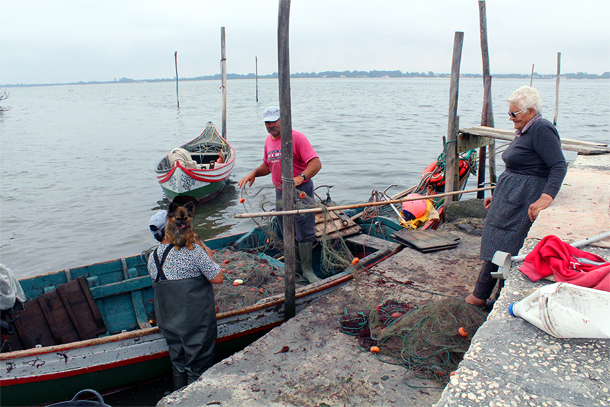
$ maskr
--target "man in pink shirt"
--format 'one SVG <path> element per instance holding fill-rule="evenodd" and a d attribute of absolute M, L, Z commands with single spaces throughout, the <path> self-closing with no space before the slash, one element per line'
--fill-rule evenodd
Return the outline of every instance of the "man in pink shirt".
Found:
<path fill-rule="evenodd" d="M 269 135 L 265 142 L 263 163 L 249 174 L 239 181 L 238 186 L 242 188 L 252 185 L 256 177 L 261 177 L 271 174 L 273 183 L 276 189 L 277 209 L 281 210 L 280 206 L 282 197 L 282 167 L 280 121 L 280 109 L 276 106 L 266 108 L 263 117 Z M 297 190 L 304 192 L 308 195 L 308 199 L 313 199 L 314 184 L 311 178 L 317 174 L 322 166 L 319 158 L 306 137 L 300 132 L 292 130 L 293 142 L 293 169 L 294 183 Z M 319 281 L 312 268 L 312 249 L 315 236 L 315 213 L 294 216 L 295 222 L 295 236 L 298 246 L 303 276 L 311 283 Z M 299 199 L 300 192 L 295 192 L 296 199 Z M 282 229 L 282 216 L 278 220 Z"/>

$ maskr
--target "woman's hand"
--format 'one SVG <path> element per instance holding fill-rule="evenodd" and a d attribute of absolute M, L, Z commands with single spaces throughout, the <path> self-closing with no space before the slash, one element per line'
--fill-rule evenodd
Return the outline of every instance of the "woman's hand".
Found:
<path fill-rule="evenodd" d="M 484 204 L 485 209 L 489 209 L 492 199 L 492 196 L 490 196 L 486 198 L 485 197 Z"/>
<path fill-rule="evenodd" d="M 529 206 L 528 213 L 529 218 L 533 223 L 537 217 L 542 210 L 545 209 L 552 203 L 553 199 L 550 195 L 543 193 L 540 198 Z"/>

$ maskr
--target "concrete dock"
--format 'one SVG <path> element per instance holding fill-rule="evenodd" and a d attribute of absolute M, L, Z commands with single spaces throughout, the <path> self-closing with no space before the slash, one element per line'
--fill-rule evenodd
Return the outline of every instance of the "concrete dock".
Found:
<path fill-rule="evenodd" d="M 424 303 L 439 294 L 463 297 L 470 293 L 480 268 L 479 254 L 481 219 L 469 218 L 446 224 L 446 229 L 460 237 L 461 243 L 454 249 L 424 254 L 408 248 L 374 266 L 343 288 L 330 294 L 243 350 L 212 367 L 195 383 L 162 399 L 158 406 L 495 406 L 610 406 L 610 340 L 556 339 L 523 320 L 507 314 L 508 303 L 520 300 L 523 293 L 550 282 L 546 280 L 534 283 L 518 271 L 519 264 L 514 264 L 500 297 L 486 321 L 472 338 L 470 348 L 447 386 L 443 387 L 433 380 L 417 379 L 403 367 L 382 362 L 373 353 L 360 351 L 356 338 L 339 332 L 338 319 L 343 313 L 358 310 L 362 303 L 381 304 L 389 299 L 415 304 Z M 553 205 L 542 213 L 532 229 L 521 253 L 528 253 L 544 235 L 554 234 L 569 243 L 610 230 L 610 155 L 595 156 L 580 156 L 570 165 L 564 185 Z M 584 249 L 610 260 L 610 238 Z"/>

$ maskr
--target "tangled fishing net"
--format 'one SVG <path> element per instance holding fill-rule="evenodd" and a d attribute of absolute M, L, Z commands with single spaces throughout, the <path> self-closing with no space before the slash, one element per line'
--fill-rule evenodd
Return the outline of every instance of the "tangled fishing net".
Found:
<path fill-rule="evenodd" d="M 448 383 L 451 372 L 456 370 L 470 344 L 470 339 L 486 319 L 486 314 L 477 308 L 453 297 L 443 297 L 420 307 L 394 301 L 389 301 L 368 312 L 362 311 L 350 313 L 346 311 L 338 318 L 339 330 L 348 335 L 357 336 L 360 349 L 367 352 L 373 345 L 379 348 L 378 358 L 384 362 L 403 366 L 416 377 L 435 380 L 443 386 Z"/>
<path fill-rule="evenodd" d="M 227 247 L 213 252 L 213 260 L 220 265 L 224 272 L 224 280 L 222 284 L 214 285 L 215 299 L 218 313 L 234 311 L 256 304 L 272 296 L 284 294 L 285 288 L 283 264 L 273 261 L 271 257 L 282 261 L 284 252 L 284 246 L 277 219 L 271 215 L 266 217 L 253 220 L 266 237 L 263 242 L 253 241 L 244 248 Z M 295 190 L 295 202 L 294 209 L 302 209 L 316 207 L 323 208 L 316 221 L 328 226 L 317 237 L 317 245 L 321 246 L 319 277 L 328 277 L 344 270 L 349 267 L 354 256 L 349 249 L 340 235 L 331 233 L 339 231 L 337 225 L 342 223 L 325 208 L 335 205 L 328 194 L 325 200 L 318 198 L 319 203 L 307 196 L 304 197 L 297 195 Z M 273 188 L 263 188 L 251 194 L 241 202 L 247 212 L 273 212 L 277 203 L 269 199 L 268 194 L 260 193 Z M 297 274 L 296 279 L 297 287 L 307 285 L 308 281 Z M 297 249 L 297 271 L 300 262 Z"/>

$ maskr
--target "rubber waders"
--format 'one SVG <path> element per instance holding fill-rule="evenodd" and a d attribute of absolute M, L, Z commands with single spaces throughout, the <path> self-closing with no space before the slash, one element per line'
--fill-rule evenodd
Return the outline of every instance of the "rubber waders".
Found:
<path fill-rule="evenodd" d="M 321 280 L 314 274 L 312 266 L 312 257 L 313 241 L 309 241 L 311 242 L 298 243 L 299 254 L 301 261 L 301 268 L 303 277 L 311 283 L 315 283 Z"/>

